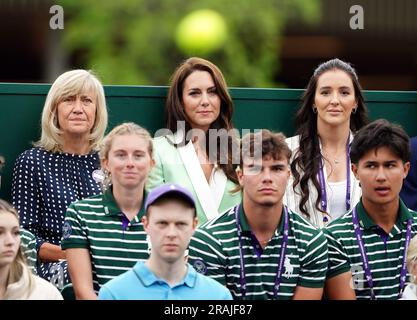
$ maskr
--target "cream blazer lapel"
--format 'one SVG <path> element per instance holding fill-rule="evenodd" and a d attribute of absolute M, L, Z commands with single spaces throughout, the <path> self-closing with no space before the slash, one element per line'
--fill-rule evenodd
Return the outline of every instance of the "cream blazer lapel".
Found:
<path fill-rule="evenodd" d="M 218 210 L 225 190 L 227 179 L 223 171 L 216 168 L 212 172 L 210 180 L 210 186 L 207 181 L 199 161 L 193 145 L 190 140 L 186 145 L 177 148 L 185 168 L 193 186 L 195 192 L 207 218 L 209 220 L 219 215 Z"/>

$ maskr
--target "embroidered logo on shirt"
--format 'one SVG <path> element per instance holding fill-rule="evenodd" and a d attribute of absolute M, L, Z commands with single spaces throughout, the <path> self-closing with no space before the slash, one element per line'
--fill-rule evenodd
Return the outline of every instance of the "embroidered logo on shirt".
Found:
<path fill-rule="evenodd" d="M 199 273 L 205 275 L 207 272 L 207 267 L 204 262 L 203 260 L 196 260 L 193 265 L 194 269 Z"/>
<path fill-rule="evenodd" d="M 285 277 L 286 275 L 287 279 L 291 276 L 292 276 L 294 270 L 294 266 L 292 265 L 289 257 L 287 256 L 285 257 L 284 266 L 285 270 L 284 275 Z"/>
<path fill-rule="evenodd" d="M 72 229 L 71 224 L 67 221 L 66 220 L 63 226 L 63 237 L 64 239 L 68 239 L 71 235 L 72 233 Z"/>

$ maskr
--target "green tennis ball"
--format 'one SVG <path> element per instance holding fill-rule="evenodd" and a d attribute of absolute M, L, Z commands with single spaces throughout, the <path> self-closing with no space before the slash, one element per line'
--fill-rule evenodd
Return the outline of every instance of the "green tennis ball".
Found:
<path fill-rule="evenodd" d="M 191 13 L 184 17 L 177 26 L 176 35 L 176 43 L 180 50 L 189 55 L 208 54 L 221 48 L 225 42 L 227 37 L 227 28 L 223 17 L 215 11 L 207 9 L 202 10 L 198 10 Z"/>

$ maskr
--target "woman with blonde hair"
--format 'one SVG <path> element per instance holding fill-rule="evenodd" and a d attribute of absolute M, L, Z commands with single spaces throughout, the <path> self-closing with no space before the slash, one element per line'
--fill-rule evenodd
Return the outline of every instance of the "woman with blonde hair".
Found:
<path fill-rule="evenodd" d="M 134 123 L 124 123 L 111 130 L 104 140 L 100 153 L 101 166 L 104 172 L 103 187 L 104 193 L 72 203 L 66 213 L 61 247 L 65 250 L 75 295 L 77 299 L 97 299 L 97 294 L 101 286 L 113 278 L 130 269 L 140 260 L 148 259 L 150 249 L 141 219 L 144 214 L 144 204 L 146 199 L 145 184 L 149 172 L 154 164 L 152 156 L 153 150 L 152 139 L 148 131 Z"/>
<path fill-rule="evenodd" d="M 414 236 L 410 242 L 407 252 L 407 256 L 406 261 L 408 271 L 410 275 L 410 282 L 405 288 L 401 300 L 417 300 L 417 236 Z"/>
<path fill-rule="evenodd" d="M 22 299 L 29 300 L 61 300 L 63 299 L 57 288 L 43 279 L 32 274 L 27 265 L 20 245 L 19 220 L 17 212 L 12 206 L 5 201 L 0 199 L 0 300 L 18 300 Z"/>
<path fill-rule="evenodd" d="M 20 155 L 16 161 L 13 174 L 12 191 L 12 200 L 20 215 L 22 227 L 34 234 L 36 238 L 36 247 L 39 259 L 38 274 L 42 277 L 52 282 L 59 288 L 70 282 L 68 275 L 65 252 L 60 248 L 63 222 L 66 210 L 71 202 L 100 193 L 100 184 L 94 180 L 94 173 L 99 167 L 98 147 L 104 135 L 107 124 L 107 111 L 103 86 L 92 72 L 80 69 L 66 72 L 59 76 L 52 85 L 49 91 L 43 108 L 41 124 L 42 131 L 40 140 L 36 142 L 34 148 L 27 150 Z"/>

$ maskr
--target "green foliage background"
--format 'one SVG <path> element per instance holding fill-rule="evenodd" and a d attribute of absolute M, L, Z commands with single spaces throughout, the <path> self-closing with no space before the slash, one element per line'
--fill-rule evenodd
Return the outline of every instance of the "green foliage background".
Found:
<path fill-rule="evenodd" d="M 228 30 L 228 37 L 224 46 L 218 51 L 202 57 L 210 60 L 219 66 L 225 76 L 229 86 L 248 87 L 275 87 L 274 76 L 279 70 L 279 54 L 283 29 L 290 19 L 314 23 L 320 19 L 320 0 L 163 0 L 59 0 L 55 3 L 64 7 L 65 27 L 63 31 L 63 44 L 66 51 L 77 57 L 77 67 L 94 69 L 105 84 L 136 85 L 168 85 L 170 76 L 178 64 L 189 55 L 180 52 L 175 43 L 175 32 L 178 24 L 184 16 L 197 9 L 214 9 L 225 18 Z"/>

